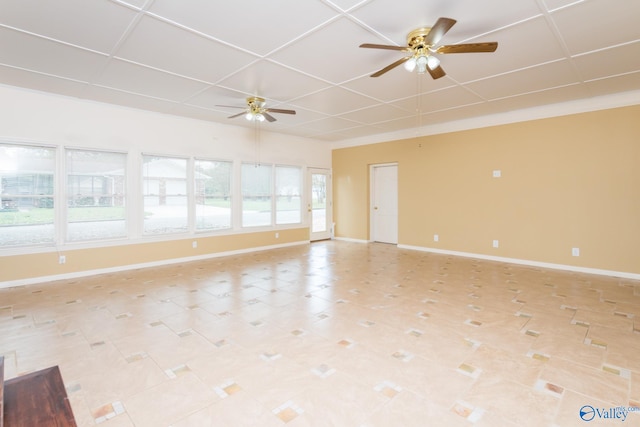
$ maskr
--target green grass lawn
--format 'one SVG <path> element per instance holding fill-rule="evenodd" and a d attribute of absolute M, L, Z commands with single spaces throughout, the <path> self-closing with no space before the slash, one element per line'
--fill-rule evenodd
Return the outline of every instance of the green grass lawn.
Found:
<path fill-rule="evenodd" d="M 0 210 L 0 226 L 7 225 L 17 225 L 46 224 L 53 223 L 54 219 L 54 208 L 32 208 L 13 211 Z M 125 211 L 125 207 L 106 207 L 69 207 L 67 210 L 69 222 L 84 221 L 92 221 L 115 220 L 124 219 Z M 257 200 L 248 200 L 242 202 L 242 208 L 246 210 L 268 212 L 271 208 L 271 201 Z M 300 209 L 300 203 L 299 199 L 295 199 L 288 201 L 283 199 L 278 202 L 278 209 L 281 211 Z M 207 198 L 205 204 L 209 206 L 231 209 L 231 200 Z M 325 203 L 319 204 L 314 203 L 314 209 L 323 207 Z"/>
<path fill-rule="evenodd" d="M 0 225 L 12 225 L 45 224 L 54 222 L 54 209 L 50 208 L 34 208 L 30 209 L 21 209 L 17 211 L 0 211 Z M 68 208 L 69 222 L 80 221 L 90 221 L 113 220 L 124 219 L 125 207 L 74 207 Z"/>

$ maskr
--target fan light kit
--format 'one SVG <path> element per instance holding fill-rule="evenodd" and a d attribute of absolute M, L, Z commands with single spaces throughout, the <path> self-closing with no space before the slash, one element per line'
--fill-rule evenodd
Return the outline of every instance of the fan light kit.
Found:
<path fill-rule="evenodd" d="M 262 111 L 265 102 L 264 98 L 255 97 L 251 98 L 248 98 L 247 101 L 249 111 L 245 114 L 245 118 L 249 121 L 257 121 L 261 122 L 265 121 L 265 117 Z"/>
<path fill-rule="evenodd" d="M 439 59 L 433 55 L 434 51 L 424 44 L 425 39 L 431 29 L 429 28 L 421 28 L 411 32 L 407 37 L 407 43 L 409 48 L 413 50 L 413 55 L 404 64 L 405 70 L 412 72 L 417 68 L 418 73 L 423 74 L 427 71 L 427 66 L 431 70 L 435 70 L 440 64 Z"/>
<path fill-rule="evenodd" d="M 243 115 L 248 121 L 254 121 L 261 122 L 266 121 L 273 122 L 277 120 L 269 113 L 297 114 L 294 110 L 277 109 L 265 107 L 265 99 L 260 97 L 255 96 L 246 98 L 246 107 L 242 107 L 223 105 L 219 105 L 217 106 L 232 108 L 242 108 L 246 111 L 230 116 L 229 118 L 235 118 Z"/>
<path fill-rule="evenodd" d="M 441 78 L 446 74 L 440 65 L 440 61 L 434 54 L 485 52 L 494 52 L 498 46 L 497 42 L 476 43 L 436 46 L 445 33 L 455 24 L 456 20 L 448 18 L 439 18 L 434 27 L 424 27 L 411 31 L 407 37 L 407 46 L 401 46 L 370 44 L 361 44 L 360 48 L 370 48 L 403 51 L 411 54 L 374 73 L 370 77 L 377 77 L 404 63 L 404 68 L 412 73 L 415 69 L 420 74 L 427 72 L 435 79 Z"/>

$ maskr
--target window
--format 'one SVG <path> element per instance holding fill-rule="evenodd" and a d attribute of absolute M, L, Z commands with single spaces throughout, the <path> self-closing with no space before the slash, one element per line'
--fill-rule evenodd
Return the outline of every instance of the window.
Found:
<path fill-rule="evenodd" d="M 194 232 L 211 232 L 241 227 L 271 227 L 302 223 L 303 168 L 298 166 L 283 166 L 244 163 L 238 168 L 230 161 L 145 154 L 141 155 L 141 173 L 132 179 L 127 170 L 130 160 L 128 153 L 85 148 L 51 147 L 7 141 L 0 144 L 0 250 L 17 247 L 42 245 L 57 246 L 69 243 L 89 242 L 142 236 L 162 236 L 170 234 Z M 142 197 L 133 199 L 128 193 L 132 185 L 140 186 Z M 139 214 L 139 227 L 131 227 L 132 210 Z"/>
<path fill-rule="evenodd" d="M 55 242 L 54 212 L 54 179 L 56 160 L 56 152 L 53 148 L 4 144 L 0 144 L 0 246 L 7 247 L 14 246 L 44 244 L 51 244 Z"/>
<path fill-rule="evenodd" d="M 267 226 L 271 225 L 272 211 L 272 167 L 269 165 L 247 164 L 242 164 L 241 175 L 242 197 L 242 223 L 243 227 L 261 226 Z"/>
<path fill-rule="evenodd" d="M 231 227 L 232 210 L 231 195 L 231 184 L 232 162 L 223 161 L 195 160 L 194 182 L 195 196 L 196 222 L 196 231 L 227 229 Z"/>
<path fill-rule="evenodd" d="M 177 158 L 143 155 L 143 167 L 142 172 L 143 180 L 144 216 L 143 230 L 145 234 L 164 234 L 188 231 L 187 165 L 187 159 Z"/>
<path fill-rule="evenodd" d="M 275 170 L 276 178 L 275 176 L 276 214 L 276 224 L 292 224 L 301 222 L 301 198 L 302 176 L 300 167 L 276 166 Z"/>
<path fill-rule="evenodd" d="M 126 154 L 121 153 L 68 149 L 66 153 L 67 193 L 67 241 L 81 241 L 99 239 L 122 238 L 127 236 L 125 204 L 125 187 Z"/>

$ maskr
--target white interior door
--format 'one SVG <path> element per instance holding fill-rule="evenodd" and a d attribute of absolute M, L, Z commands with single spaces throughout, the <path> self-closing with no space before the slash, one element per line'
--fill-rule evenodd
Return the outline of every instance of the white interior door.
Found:
<path fill-rule="evenodd" d="M 323 169 L 308 169 L 308 204 L 307 208 L 309 216 L 310 226 L 310 241 L 327 239 L 331 238 L 332 215 L 331 186 L 331 175 L 329 170 Z"/>
<path fill-rule="evenodd" d="M 371 165 L 371 230 L 371 240 L 378 242 L 398 244 L 398 168 L 397 164 Z"/>

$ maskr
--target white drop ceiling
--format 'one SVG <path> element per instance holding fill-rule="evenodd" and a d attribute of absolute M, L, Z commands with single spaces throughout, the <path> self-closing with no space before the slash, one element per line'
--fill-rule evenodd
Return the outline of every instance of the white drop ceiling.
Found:
<path fill-rule="evenodd" d="M 270 130 L 332 142 L 402 131 L 409 128 L 475 118 L 553 104 L 640 91 L 640 0 L 270 0 L 219 1 L 205 0 L 0 0 L 0 84 L 239 126 L 252 126 L 244 118 L 227 119 L 240 110 L 216 106 L 221 104 L 243 107 L 247 96 L 264 96 L 268 107 L 297 110 L 297 115 L 274 114 L 278 121 L 262 124 Z M 440 55 L 441 65 L 448 75 L 438 80 L 398 67 L 374 79 L 368 75 L 404 56 L 404 52 L 358 48 L 361 43 L 405 45 L 408 31 L 434 24 L 440 16 L 458 20 L 439 44 L 450 44 L 495 41 L 500 44 L 496 52 Z"/>

